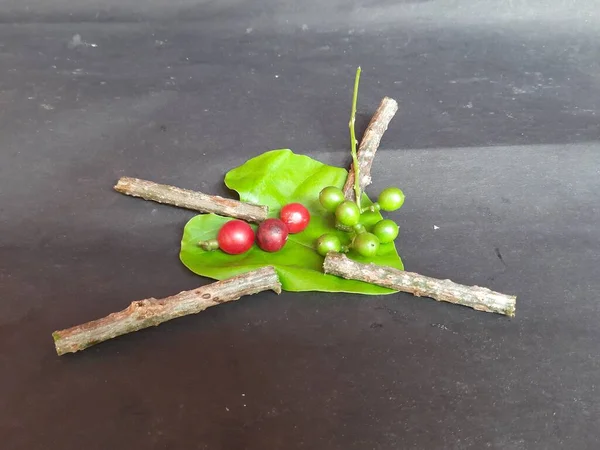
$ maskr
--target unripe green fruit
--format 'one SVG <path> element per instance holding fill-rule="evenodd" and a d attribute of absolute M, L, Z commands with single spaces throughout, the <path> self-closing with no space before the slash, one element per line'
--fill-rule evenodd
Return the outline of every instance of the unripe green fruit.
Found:
<path fill-rule="evenodd" d="M 399 233 L 399 228 L 397 224 L 393 221 L 389 219 L 383 219 L 378 222 L 374 227 L 372 231 L 373 234 L 379 238 L 381 244 L 389 243 L 395 240 Z"/>
<path fill-rule="evenodd" d="M 344 201 L 336 208 L 335 213 L 336 218 L 339 223 L 345 226 L 352 227 L 359 223 L 361 213 L 358 207 L 355 202 L 349 201 Z"/>
<path fill-rule="evenodd" d="M 324 234 L 318 238 L 316 245 L 318 253 L 322 256 L 326 256 L 327 253 L 332 252 L 341 252 L 341 244 L 340 240 L 336 235 L 332 234 Z"/>
<path fill-rule="evenodd" d="M 345 200 L 342 190 L 334 186 L 328 186 L 321 190 L 319 196 L 319 200 L 321 204 L 326 210 L 330 212 L 334 212 L 339 205 Z"/>
<path fill-rule="evenodd" d="M 367 232 L 357 235 L 353 243 L 353 248 L 362 256 L 368 257 L 375 256 L 378 252 L 380 245 L 380 241 L 374 234 Z"/>
<path fill-rule="evenodd" d="M 399 189 L 395 187 L 388 187 L 381 192 L 378 199 L 378 203 L 381 209 L 385 211 L 394 211 L 398 209 L 403 205 L 405 197 L 403 192 Z"/>

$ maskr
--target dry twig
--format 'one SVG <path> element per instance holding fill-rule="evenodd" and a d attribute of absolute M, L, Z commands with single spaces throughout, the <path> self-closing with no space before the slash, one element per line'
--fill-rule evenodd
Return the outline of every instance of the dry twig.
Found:
<path fill-rule="evenodd" d="M 399 291 L 410 293 L 416 296 L 425 296 L 440 301 L 448 302 L 465 306 L 481 311 L 496 313 L 514 317 L 516 305 L 516 297 L 503 294 L 478 286 L 466 286 L 455 283 L 450 280 L 441 280 L 381 265 L 360 263 L 350 259 L 345 255 L 338 253 L 330 253 L 326 256 L 323 266 L 324 272 L 342 277 L 346 279 L 358 280 Z"/>
<path fill-rule="evenodd" d="M 53 332 L 53 336 L 56 350 L 58 355 L 80 351 L 107 340 L 153 326 L 187 315 L 199 313 L 209 307 L 238 299 L 243 296 L 270 290 L 280 293 L 282 288 L 274 267 L 268 266 L 188 291 L 184 291 L 178 294 L 161 299 L 151 298 L 132 302 L 128 308 L 93 321 L 67 329 Z"/>
<path fill-rule="evenodd" d="M 236 218 L 257 223 L 266 219 L 268 215 L 268 206 L 250 204 L 231 199 L 211 195 L 167 185 L 159 184 L 150 181 L 127 177 L 122 177 L 114 187 L 115 190 L 126 195 L 143 198 L 143 199 L 206 213 L 213 213 L 218 215 Z"/>
<path fill-rule="evenodd" d="M 398 110 L 398 105 L 396 101 L 388 97 L 384 97 L 372 118 L 365 132 L 360 144 L 357 157 L 359 164 L 360 179 L 359 180 L 361 193 L 371 182 L 370 172 L 374 157 L 383 135 L 392 119 Z M 355 175 L 354 167 L 352 164 L 343 189 L 346 199 L 355 201 L 354 185 Z"/>

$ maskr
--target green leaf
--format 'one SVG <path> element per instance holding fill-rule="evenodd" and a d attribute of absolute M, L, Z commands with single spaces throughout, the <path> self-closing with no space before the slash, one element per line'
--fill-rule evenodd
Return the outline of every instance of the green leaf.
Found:
<path fill-rule="evenodd" d="M 310 224 L 303 232 L 289 235 L 288 241 L 280 252 L 268 253 L 254 245 L 250 251 L 240 255 L 229 255 L 219 250 L 208 253 L 197 246 L 198 241 L 215 238 L 221 226 L 232 219 L 211 214 L 203 214 L 194 217 L 186 224 L 181 244 L 180 258 L 184 265 L 196 274 L 219 280 L 268 265 L 274 266 L 280 278 L 284 291 L 312 291 L 372 294 L 387 294 L 395 291 L 359 281 L 347 280 L 331 275 L 324 274 L 322 270 L 323 258 L 314 249 L 315 242 L 323 233 L 336 233 L 344 245 L 349 243 L 349 235 L 335 229 L 333 216 L 322 208 L 318 199 L 319 192 L 326 186 L 343 187 L 348 172 L 341 168 L 329 166 L 303 155 L 298 155 L 287 149 L 270 151 L 251 159 L 241 166 L 231 170 L 225 175 L 225 183 L 229 188 L 238 192 L 241 201 L 267 205 L 270 217 L 277 217 L 281 208 L 287 203 L 296 202 L 302 203 L 311 213 Z M 348 257 L 361 262 L 372 262 L 397 268 L 403 270 L 403 265 L 393 243 L 381 245 L 377 257 L 365 258 L 352 251 L 348 253 Z M 383 217 L 377 211 L 362 214 L 361 221 L 369 231 Z M 373 203 L 363 194 L 362 204 L 365 208 Z"/>

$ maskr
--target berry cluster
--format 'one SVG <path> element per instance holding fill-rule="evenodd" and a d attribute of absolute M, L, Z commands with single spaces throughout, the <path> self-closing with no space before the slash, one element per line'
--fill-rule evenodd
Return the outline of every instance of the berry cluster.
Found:
<path fill-rule="evenodd" d="M 367 231 L 364 225 L 360 223 L 361 215 L 367 211 L 395 211 L 403 205 L 405 196 L 402 191 L 395 187 L 389 187 L 383 190 L 378 197 L 378 201 L 368 208 L 362 209 L 355 202 L 346 200 L 342 190 L 333 186 L 327 186 L 319 193 L 319 201 L 324 208 L 335 215 L 336 228 L 351 233 L 351 245 L 344 247 L 337 235 L 328 233 L 319 237 L 316 243 L 317 252 L 324 257 L 329 252 L 346 252 L 353 249 L 361 255 L 367 257 L 376 255 L 381 244 L 389 243 L 395 240 L 399 232 L 399 227 L 395 222 L 389 219 L 383 219 L 376 223 L 371 231 Z"/>
<path fill-rule="evenodd" d="M 247 222 L 237 219 L 226 222 L 219 230 L 217 238 L 200 242 L 199 246 L 208 251 L 220 249 L 226 253 L 234 255 L 245 253 L 250 249 L 255 241 L 262 250 L 269 252 L 275 252 L 281 250 L 287 241 L 289 234 L 299 233 L 307 227 L 310 221 L 310 213 L 301 203 L 291 203 L 286 205 L 281 209 L 279 219 L 275 218 L 266 219 L 259 224 L 256 234 L 252 228 Z"/>

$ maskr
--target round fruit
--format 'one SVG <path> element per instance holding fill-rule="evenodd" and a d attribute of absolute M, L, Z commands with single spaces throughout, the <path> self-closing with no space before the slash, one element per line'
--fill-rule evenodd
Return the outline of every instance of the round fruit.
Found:
<path fill-rule="evenodd" d="M 338 222 L 343 225 L 351 227 L 359 223 L 360 217 L 360 211 L 358 207 L 355 202 L 349 201 L 343 201 L 335 210 L 335 215 Z"/>
<path fill-rule="evenodd" d="M 275 252 L 280 250 L 285 244 L 287 240 L 289 231 L 284 222 L 279 219 L 271 218 L 260 223 L 257 233 L 257 245 L 263 250 L 269 252 Z"/>
<path fill-rule="evenodd" d="M 339 252 L 341 249 L 341 244 L 340 240 L 336 235 L 332 234 L 324 234 L 318 238 L 316 246 L 317 247 L 317 251 L 321 256 L 325 256 L 328 252 Z"/>
<path fill-rule="evenodd" d="M 319 195 L 319 200 L 322 206 L 328 211 L 333 212 L 345 199 L 344 195 L 341 189 L 334 186 L 329 186 L 322 189 Z"/>
<path fill-rule="evenodd" d="M 403 205 L 405 197 L 403 192 L 399 189 L 395 187 L 390 187 L 383 190 L 379 195 L 378 202 L 382 210 L 387 211 L 394 211 L 398 209 Z"/>
<path fill-rule="evenodd" d="M 286 225 L 290 234 L 298 233 L 304 230 L 308 226 L 310 219 L 310 214 L 306 207 L 299 203 L 290 203 L 283 207 L 280 213 L 280 218 Z"/>
<path fill-rule="evenodd" d="M 399 233 L 399 228 L 397 224 L 393 221 L 389 219 L 383 219 L 376 223 L 372 231 L 372 232 L 379 240 L 381 244 L 389 243 L 395 240 Z"/>
<path fill-rule="evenodd" d="M 376 255 L 380 245 L 380 241 L 374 234 L 367 232 L 358 235 L 354 240 L 353 244 L 353 248 L 361 255 L 367 257 L 374 256 Z"/>
<path fill-rule="evenodd" d="M 255 237 L 254 231 L 249 224 L 241 220 L 232 220 L 225 223 L 218 232 L 217 241 L 220 249 L 229 254 L 240 254 L 246 252 L 252 247 Z"/>

